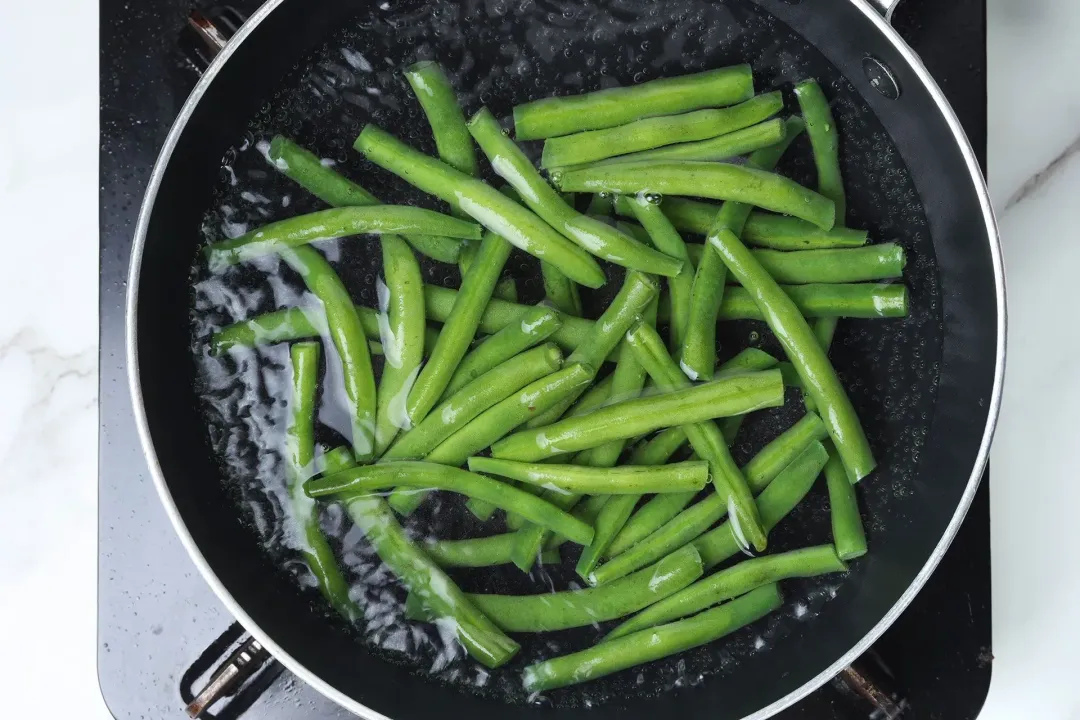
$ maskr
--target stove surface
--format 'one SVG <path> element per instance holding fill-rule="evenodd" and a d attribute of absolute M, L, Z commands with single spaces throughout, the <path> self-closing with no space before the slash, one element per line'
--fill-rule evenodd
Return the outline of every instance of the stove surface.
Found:
<path fill-rule="evenodd" d="M 101 246 L 101 296 L 99 514 L 99 679 L 104 698 L 115 718 L 183 718 L 188 689 L 205 673 L 200 661 L 213 662 L 219 648 L 206 652 L 213 643 L 225 647 L 239 628 L 200 577 L 175 535 L 160 505 L 140 448 L 131 410 L 124 365 L 124 297 L 131 240 L 142 195 L 160 145 L 198 75 L 179 51 L 177 39 L 193 4 L 188 0 L 101 0 Z M 991 667 L 989 520 L 989 483 L 985 478 L 967 519 L 941 565 L 914 602 L 874 648 L 910 707 L 903 718 L 963 720 L 977 717 L 989 687 Z M 893 23 L 920 55 L 953 104 L 986 170 L 985 0 L 905 0 L 896 13 Z M 274 664 L 249 689 L 243 720 L 290 718 L 346 718 L 350 715 Z M 850 692 L 834 682 L 778 716 L 786 720 L 850 720 L 867 717 L 867 710 Z M 241 702 L 216 711 L 216 718 L 238 717 Z M 240 0 L 232 5 L 248 14 L 260 3 Z"/>

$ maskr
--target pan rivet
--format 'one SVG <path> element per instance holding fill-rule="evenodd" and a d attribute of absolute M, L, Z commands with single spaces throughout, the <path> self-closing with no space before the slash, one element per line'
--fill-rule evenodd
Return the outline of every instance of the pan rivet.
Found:
<path fill-rule="evenodd" d="M 864 73 L 871 86 L 886 98 L 894 100 L 900 96 L 900 87 L 891 70 L 881 61 L 871 56 L 863 58 L 863 67 Z"/>

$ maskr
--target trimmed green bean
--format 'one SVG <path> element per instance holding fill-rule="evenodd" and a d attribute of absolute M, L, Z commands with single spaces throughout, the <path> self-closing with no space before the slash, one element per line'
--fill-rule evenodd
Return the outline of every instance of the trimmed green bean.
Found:
<path fill-rule="evenodd" d="M 426 554 L 442 568 L 463 567 L 488 567 L 510 563 L 515 533 L 505 533 L 494 536 L 451 541 L 447 540 L 427 541 L 423 547 Z M 557 549 L 543 551 L 541 561 L 546 564 L 556 564 L 560 561 Z"/>
<path fill-rule="evenodd" d="M 832 545 L 822 545 L 748 560 L 702 579 L 644 609 L 634 617 L 618 626 L 604 638 L 605 642 L 691 615 L 760 587 L 792 578 L 809 578 L 831 573 L 846 572 L 847 566 L 840 559 Z M 498 618 L 491 617 L 499 625 Z"/>
<path fill-rule="evenodd" d="M 769 532 L 806 496 L 827 462 L 828 454 L 820 442 L 816 441 L 809 446 L 762 491 L 757 499 L 758 507 L 765 526 Z M 693 540 L 693 544 L 701 554 L 707 568 L 713 568 L 741 551 L 741 545 L 728 521 Z"/>
<path fill-rule="evenodd" d="M 709 198 L 743 203 L 804 219 L 825 230 L 831 229 L 834 223 L 834 205 L 831 200 L 780 175 L 745 165 L 683 161 L 638 161 L 565 170 L 553 179 L 560 190 L 571 192 L 596 192 L 605 191 L 623 194 L 645 193 Z"/>
<path fill-rule="evenodd" d="M 721 379 L 694 387 L 645 398 L 631 400 L 602 407 L 583 417 L 567 419 L 545 427 L 516 433 L 492 445 L 492 457 L 536 462 L 559 453 L 578 451 L 616 439 L 636 437 L 663 428 L 749 412 L 783 404 L 783 384 L 779 371 L 766 371 Z"/>
<path fill-rule="evenodd" d="M 562 365 L 562 353 L 554 344 L 548 343 L 513 357 L 467 384 L 434 409 L 420 424 L 400 437 L 385 455 L 385 459 L 422 459 L 442 442 L 484 411 L 529 384 L 558 370 Z"/>
<path fill-rule="evenodd" d="M 540 265 L 544 284 L 546 300 L 552 304 L 558 311 L 575 316 L 581 316 L 583 312 L 580 296 L 577 285 L 557 268 L 549 263 L 541 261 Z"/>
<path fill-rule="evenodd" d="M 349 516 L 364 534 L 383 562 L 402 582 L 408 590 L 419 598 L 430 608 L 436 617 L 451 619 L 457 639 L 472 657 L 488 667 L 495 668 L 507 663 L 521 647 L 483 615 L 445 572 L 434 563 L 408 536 L 397 522 L 392 511 L 381 498 L 374 496 L 361 496 L 345 499 L 343 503 Z"/>
<path fill-rule="evenodd" d="M 812 79 L 796 84 L 794 91 L 807 126 L 807 133 L 810 140 L 818 176 L 818 191 L 835 202 L 837 225 L 843 225 L 846 213 L 846 199 L 840 167 L 839 152 L 839 134 L 828 101 L 817 82 Z"/>
<path fill-rule="evenodd" d="M 868 231 L 835 226 L 830 231 L 824 231 L 811 224 L 793 217 L 755 212 L 751 216 L 744 231 L 743 238 L 748 244 L 779 250 L 795 250 L 822 249 L 863 246 L 868 242 Z"/>
<path fill-rule="evenodd" d="M 591 525 L 595 525 L 597 518 L 609 499 L 605 494 L 595 496 L 588 496 L 580 500 L 574 507 L 571 514 L 581 520 Z M 560 535 L 549 535 L 542 545 L 547 550 L 558 548 L 568 540 Z"/>
<path fill-rule="evenodd" d="M 597 568 L 589 579 L 590 584 L 597 585 L 612 581 L 649 564 L 700 536 L 728 513 L 727 499 L 714 492 L 699 502 L 687 508 L 653 532 Z M 770 455 L 781 453 L 794 459 L 774 475 L 766 474 L 774 469 L 769 462 L 758 468 L 752 468 L 750 462 L 741 469 L 752 492 L 761 494 L 790 468 L 805 468 L 810 463 L 802 456 L 808 449 L 819 448 L 824 451 L 816 440 L 797 447 L 798 436 L 782 436 L 765 447 L 759 454 L 766 453 Z M 738 541 L 729 529 L 721 536 L 725 543 L 734 544 L 737 552 L 746 546 Z M 759 498 L 756 504 L 765 531 L 771 528 Z M 794 472 L 781 485 L 785 487 L 804 476 Z M 825 458 L 815 450 L 810 459 L 820 456 L 821 466 Z M 807 491 L 814 480 L 812 476 L 805 485 Z M 707 551 L 698 546 L 705 558 Z M 820 472 L 820 465 L 814 473 Z M 774 491 L 774 495 L 782 491 Z"/>
<path fill-rule="evenodd" d="M 672 308 L 669 322 L 672 347 L 677 349 L 681 346 L 686 334 L 689 321 L 692 286 L 694 281 L 695 267 L 690 260 L 686 245 L 673 226 L 663 213 L 659 205 L 643 195 L 638 195 L 628 199 L 632 212 L 647 232 L 652 242 L 658 249 L 667 254 L 680 259 L 684 262 L 682 269 L 677 275 L 667 279 Z"/>
<path fill-rule="evenodd" d="M 716 424 L 712 422 L 700 422 L 682 426 L 696 453 L 708 462 L 716 492 L 725 498 L 733 517 L 749 545 L 760 551 L 765 549 L 766 539 L 751 491 Z M 654 329 L 645 323 L 641 323 L 626 334 L 626 339 L 638 360 L 646 369 L 652 379 L 662 390 L 673 392 L 691 388 L 690 382 L 667 352 L 662 340 Z"/>
<path fill-rule="evenodd" d="M 810 446 L 815 442 L 824 441 L 828 436 L 826 425 L 815 412 L 808 412 L 801 419 L 762 448 L 744 467 L 744 471 L 755 493 L 759 492 L 800 454 L 805 448 Z"/>
<path fill-rule="evenodd" d="M 906 254 L 902 247 L 891 242 L 859 247 L 831 249 L 780 251 L 768 249 L 755 249 L 749 250 L 777 282 L 789 284 L 808 284 L 817 283 L 836 284 L 900 278 L 906 262 Z M 688 254 L 692 262 L 699 262 L 704 254 L 704 246 L 696 244 L 687 244 Z M 727 282 L 734 283 L 734 278 L 728 277 Z"/>
<path fill-rule="evenodd" d="M 431 489 L 443 489 L 473 497 L 479 497 L 493 503 L 498 507 L 516 512 L 533 522 L 561 533 L 576 542 L 587 544 L 593 536 L 592 528 L 552 505 L 531 494 L 492 479 L 456 468 L 429 462 L 395 461 L 375 465 L 359 466 L 328 476 L 309 481 L 304 487 L 310 498 L 341 494 L 347 497 L 360 494 L 369 494 L 398 485 Z"/>
<path fill-rule="evenodd" d="M 322 302 L 327 325 L 327 330 L 340 357 L 351 423 L 353 453 L 357 462 L 368 462 L 374 455 L 374 434 L 376 407 L 376 386 L 368 346 L 358 314 L 345 286 L 327 261 L 313 248 L 301 246 L 281 252 L 282 259 L 299 274 L 310 291 Z"/>
<path fill-rule="evenodd" d="M 876 465 L 871 448 L 849 398 L 826 354 L 796 305 L 733 233 L 725 228 L 715 233 L 710 232 L 708 241 L 721 254 L 727 267 L 753 298 L 770 328 L 781 342 L 789 359 L 793 363 L 822 416 L 852 481 L 857 482 L 871 472 Z"/>
<path fill-rule="evenodd" d="M 740 237 L 748 244 L 779 250 L 794 250 L 821 249 L 862 246 L 868 242 L 868 231 L 835 226 L 830 231 L 823 231 L 812 224 L 798 218 L 761 212 L 752 212 Z M 707 235 L 720 205 L 679 197 L 666 197 L 662 209 L 678 230 L 699 235 Z M 616 208 L 620 215 L 631 216 L 626 196 L 620 196 L 616 202 Z"/>
<path fill-rule="evenodd" d="M 750 126 L 774 115 L 784 106 L 781 92 L 770 92 L 727 108 L 699 110 L 682 114 L 646 118 L 618 126 L 549 138 L 544 143 L 540 166 L 547 169 L 561 168 L 600 161 L 618 156 L 715 138 Z"/>
<path fill-rule="evenodd" d="M 677 274 L 682 264 L 680 260 L 663 254 L 620 232 L 610 225 L 576 211 L 545 181 L 522 150 L 504 134 L 498 120 L 484 107 L 470 119 L 468 126 L 473 137 L 487 156 L 495 172 L 510 183 L 526 206 L 562 235 L 593 255 L 622 266 L 668 276 Z"/>
<path fill-rule="evenodd" d="M 592 625 L 623 617 L 684 589 L 702 575 L 700 559 L 693 547 L 686 547 L 663 559 L 656 564 L 603 588 L 593 588 L 522 596 L 489 594 L 470 594 L 470 599 L 497 625 L 508 632 L 545 632 Z M 414 607 L 420 604 L 418 600 L 410 598 L 406 603 L 407 613 L 411 602 Z"/>
<path fill-rule="evenodd" d="M 430 61 L 420 61 L 405 69 L 404 75 L 420 103 L 431 128 L 439 157 L 446 163 L 460 172 L 474 176 L 478 175 L 478 167 L 472 141 L 467 129 L 464 116 L 451 83 L 438 63 Z"/>
<path fill-rule="evenodd" d="M 721 257 L 706 246 L 706 250 L 698 262 L 691 289 L 690 306 L 685 340 L 679 349 L 679 364 L 688 377 L 694 380 L 711 378 L 715 363 L 717 318 L 723 303 L 727 273 Z M 802 121 L 793 117 L 786 122 L 785 139 L 775 146 L 755 152 L 749 160 L 749 165 L 761 170 L 772 171 L 789 146 L 802 132 Z M 752 209 L 749 204 L 729 201 L 724 203 L 714 215 L 714 224 L 728 228 L 737 235 L 741 234 Z"/>
<path fill-rule="evenodd" d="M 412 423 L 420 423 L 443 394 L 473 340 L 482 315 L 511 250 L 511 245 L 498 235 L 487 232 L 476 257 L 465 276 L 451 312 L 445 323 L 430 357 L 414 383 L 406 404 L 407 416 Z"/>
<path fill-rule="evenodd" d="M 316 580 L 320 592 L 337 612 L 353 622 L 363 614 L 349 596 L 349 584 L 342 573 L 332 550 L 320 527 L 317 506 L 303 491 L 303 483 L 314 467 L 314 426 L 319 365 L 320 345 L 314 342 L 302 342 L 291 346 L 292 394 L 289 406 L 289 421 L 286 433 L 286 467 L 287 491 L 290 498 L 292 520 L 296 523 L 303 543 L 301 553 Z M 700 558 L 696 558 L 700 577 Z"/>
<path fill-rule="evenodd" d="M 908 294 L 906 286 L 899 284 L 854 283 L 848 284 L 777 285 L 803 318 L 839 317 L 860 318 L 889 318 L 906 317 L 908 312 Z M 767 320 L 768 316 L 757 303 L 753 294 L 745 286 L 727 288 L 719 315 L 720 320 L 754 319 Z M 762 270 L 762 276 L 769 276 Z"/>
<path fill-rule="evenodd" d="M 384 453 L 402 428 L 409 425 L 405 410 L 405 401 L 416 378 L 424 355 L 426 320 L 424 311 L 423 284 L 419 264 L 406 242 L 398 236 L 386 235 L 381 238 L 385 282 L 377 280 L 380 334 L 384 357 L 383 369 L 378 388 L 375 427 L 375 453 L 378 457 Z"/>
<path fill-rule="evenodd" d="M 904 318 L 908 312 L 908 294 L 906 285 L 895 283 L 780 285 L 806 318 Z M 290 308 L 269 313 L 227 326 L 212 336 L 210 343 L 211 351 L 217 355 L 234 347 L 246 347 L 319 337 L 321 317 L 304 308 Z M 761 320 L 764 316 L 747 289 L 732 285 L 725 292 L 717 320 Z M 518 320 L 531 306 L 492 299 L 481 317 L 478 332 L 485 334 L 493 334 Z M 550 338 L 564 349 L 573 351 L 593 333 L 594 320 L 561 315 L 563 324 Z M 425 307 L 429 321 L 442 322 L 449 316 L 458 291 L 431 285 L 425 285 Z M 377 316 L 374 310 L 363 306 L 356 306 L 363 330 L 370 338 L 378 338 Z M 670 318 L 670 308 L 661 296 L 657 321 L 664 322 Z M 621 351 L 617 349 L 605 359 L 614 361 Z"/>
<path fill-rule="evenodd" d="M 438 446 L 425 460 L 455 466 L 465 463 L 467 458 L 488 447 L 526 421 L 548 407 L 565 393 L 567 385 L 575 389 L 588 387 L 595 373 L 591 368 L 575 363 L 530 384 L 517 393 L 502 401 L 483 413 Z"/>
<path fill-rule="evenodd" d="M 551 659 L 526 667 L 523 673 L 523 684 L 527 692 L 539 692 L 588 681 L 712 642 L 760 619 L 782 605 L 782 598 L 776 583 L 756 589 L 732 601 L 689 618 L 602 643 L 572 654 Z"/>
<path fill-rule="evenodd" d="M 274 222 L 234 238 L 219 241 L 206 247 L 204 251 L 211 269 L 218 270 L 234 264 L 322 240 L 365 234 L 410 233 L 423 233 L 455 238 L 478 239 L 481 231 L 480 225 L 421 208 L 392 205 L 373 206 L 333 208 Z"/>
<path fill-rule="evenodd" d="M 588 333 L 568 359 L 568 363 L 579 362 L 594 368 L 599 368 L 603 362 L 615 349 L 622 340 L 622 336 L 658 294 L 659 288 L 655 277 L 633 270 L 627 272 L 623 284 L 615 298 L 593 326 L 592 332 Z M 548 425 L 558 420 L 584 390 L 576 389 L 563 397 L 559 403 L 530 420 L 527 427 L 532 428 Z"/>
<path fill-rule="evenodd" d="M 335 207 L 381 205 L 380 200 L 364 188 L 339 174 L 324 164 L 320 158 L 285 137 L 278 135 L 271 140 L 267 155 L 272 166 L 320 199 Z M 462 242 L 448 237 L 409 234 L 404 236 L 406 241 L 418 252 L 437 261 L 448 263 L 457 262 L 462 248 Z"/>
<path fill-rule="evenodd" d="M 576 282 L 591 288 L 601 287 L 606 280 L 603 271 L 590 254 L 560 235 L 533 213 L 506 197 L 496 189 L 408 146 L 374 125 L 367 125 L 356 140 L 354 147 L 377 165 L 400 176 L 421 190 L 434 195 L 473 218 L 520 249 L 550 262 Z"/>
<path fill-rule="evenodd" d="M 851 560 L 865 555 L 867 551 L 865 532 L 860 514 L 855 487 L 850 482 L 842 464 L 831 443 L 826 447 L 829 451 L 829 459 L 825 466 L 824 471 L 828 490 L 833 538 L 837 553 L 842 560 Z"/>
<path fill-rule="evenodd" d="M 519 141 L 549 138 L 584 131 L 618 126 L 644 118 L 685 112 L 702 108 L 732 105 L 753 98 L 753 76 L 749 65 L 739 65 L 679 77 L 663 78 L 627 87 L 612 88 L 568 97 L 549 97 L 519 105 L 514 108 L 515 135 Z"/>
<path fill-rule="evenodd" d="M 650 500 L 630 517 L 608 548 L 605 557 L 613 557 L 623 552 L 658 529 L 681 512 L 697 494 L 688 492 L 658 495 Z M 637 448 L 631 457 L 630 463 L 636 465 L 663 465 L 687 440 L 685 431 L 679 427 L 663 431 L 648 442 Z M 719 377 L 739 372 L 765 370 L 777 364 L 776 359 L 767 353 L 753 348 L 748 348 L 721 365 L 716 372 Z M 722 420 L 721 431 L 726 442 L 730 445 L 744 415 Z M 755 470 L 752 475 L 743 467 L 748 482 L 761 483 L 761 475 Z M 823 437 L 825 429 L 821 426 Z"/>
<path fill-rule="evenodd" d="M 785 123 L 782 119 L 777 118 L 708 139 L 692 142 L 686 142 L 659 148 L 614 157 L 601 161 L 604 165 L 626 162 L 665 160 L 706 161 L 712 162 L 728 160 L 781 142 L 785 139 L 787 131 Z"/>
<path fill-rule="evenodd" d="M 469 458 L 468 465 L 470 471 L 496 475 L 526 483 L 569 493 L 586 494 L 632 494 L 698 491 L 705 487 L 709 477 L 709 464 L 703 461 L 675 463 L 663 466 L 625 466 L 601 468 L 574 465 L 539 463 L 525 463 L 478 456 Z"/>
<path fill-rule="evenodd" d="M 758 249 L 749 251 L 776 282 L 790 284 L 829 283 L 852 283 L 900 278 L 906 263 L 906 253 L 902 247 L 894 243 L 883 243 L 856 248 L 789 251 Z"/>
<path fill-rule="evenodd" d="M 558 313 L 549 308 L 537 307 L 522 314 L 520 322 L 510 324 L 484 340 L 463 358 L 454 374 L 451 378 L 443 395 L 445 399 L 490 370 L 548 339 L 563 324 Z"/>
<path fill-rule="evenodd" d="M 614 197 L 607 193 L 599 193 L 591 196 L 590 202 L 587 207 L 586 214 L 595 217 L 609 217 L 612 213 L 614 209 Z"/>

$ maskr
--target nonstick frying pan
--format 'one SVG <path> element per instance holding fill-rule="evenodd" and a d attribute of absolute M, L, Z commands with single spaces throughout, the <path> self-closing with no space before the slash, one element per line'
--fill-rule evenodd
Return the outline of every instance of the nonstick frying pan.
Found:
<path fill-rule="evenodd" d="M 271 0 L 254 15 L 210 66 L 180 113 L 154 170 L 137 227 L 128 294 L 128 361 L 136 418 L 154 479 L 177 531 L 208 582 L 245 627 L 291 671 L 338 703 L 363 717 L 420 718 L 441 712 L 476 718 L 553 714 L 569 717 L 767 717 L 820 686 L 869 646 L 904 609 L 940 560 L 965 515 L 986 462 L 1003 381 L 1006 313 L 1000 247 L 982 175 L 956 117 L 923 66 L 882 17 L 892 3 L 878 7 L 859 0 L 604 1 L 588 5 L 548 0 L 471 0 L 462 3 Z M 205 321 L 191 319 L 195 254 L 259 135 L 282 131 L 340 162 L 374 191 L 398 198 L 406 191 L 347 151 L 362 123 L 372 120 L 428 150 L 423 118 L 396 84 L 401 66 L 420 57 L 437 58 L 449 68 L 469 113 L 485 103 L 504 118 L 514 103 L 553 93 L 592 89 L 750 61 L 759 91 L 814 76 L 834 99 L 849 197 L 849 225 L 870 228 L 874 238 L 899 241 L 909 251 L 910 316 L 902 321 L 843 321 L 832 355 L 870 436 L 881 467 L 859 485 L 871 550 L 841 582 L 793 584 L 784 612 L 724 641 L 526 705 L 509 703 L 498 676 L 478 693 L 436 680 L 375 651 L 327 613 L 264 550 L 208 435 L 205 408 Z M 827 503 L 820 490 L 769 537 L 772 550 L 828 539 Z M 374 304 L 375 256 L 358 241 L 344 252 L 337 267 L 359 303 Z M 756 420 L 735 452 L 744 456 L 793 418 L 776 415 Z M 264 309 L 243 288 L 215 321 L 224 322 Z M 526 301 L 536 300 L 537 269 L 524 260 L 512 266 Z M 735 350 L 762 327 L 737 323 L 721 331 L 721 341 Z M 784 171 L 808 183 L 805 147 Z M 428 280 L 453 284 L 454 271 L 425 264 Z M 365 57 L 356 67 L 340 61 L 343 46 Z M 596 639 L 584 631 L 565 640 L 571 646 Z"/>

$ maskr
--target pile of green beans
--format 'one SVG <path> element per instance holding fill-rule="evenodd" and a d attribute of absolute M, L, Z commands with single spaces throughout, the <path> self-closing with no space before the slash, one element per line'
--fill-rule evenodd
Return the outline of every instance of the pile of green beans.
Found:
<path fill-rule="evenodd" d="M 521 667 L 523 687 L 532 694 L 584 682 L 719 639 L 781 607 L 780 582 L 844 571 L 869 550 L 856 485 L 876 468 L 866 435 L 828 354 L 841 318 L 904 318 L 908 312 L 904 245 L 872 242 L 869 232 L 848 227 L 839 130 L 824 89 L 811 79 L 794 86 L 799 115 L 785 114 L 781 90 L 756 95 L 750 66 L 741 65 L 566 97 L 540 98 L 513 108 L 514 140 L 487 107 L 462 108 L 450 76 L 435 62 L 423 60 L 402 73 L 430 127 L 438 157 L 431 157 L 369 124 L 352 146 L 376 167 L 449 205 L 449 213 L 385 203 L 304 148 L 280 134 L 265 145 L 271 166 L 331 208 L 285 218 L 205 246 L 201 261 L 215 274 L 230 278 L 235 264 L 274 254 L 298 275 L 314 300 L 222 326 L 206 342 L 212 356 L 287 341 L 291 382 L 282 455 L 292 534 L 321 594 L 343 618 L 363 624 L 346 570 L 319 527 L 319 503 L 338 503 L 408 593 L 404 615 L 413 622 L 445 622 L 472 658 L 492 669 L 512 661 L 519 645 L 506 635 L 594 627 L 602 639 L 580 651 Z M 511 563 L 524 573 L 574 557 L 585 588 L 512 595 L 465 592 L 450 575 Z M 380 236 L 382 269 L 375 282 L 377 308 L 360 306 L 316 241 L 367 234 Z M 803 549 L 764 555 L 722 567 L 742 551 L 766 552 L 771 530 L 792 513 L 823 473 L 829 498 L 832 538 L 809 538 Z M 462 494 L 476 522 L 506 522 L 463 539 L 413 538 L 399 525 L 433 490 Z M 803 390 L 806 413 L 739 467 L 729 449 L 748 414 L 784 405 L 785 385 Z M 343 401 L 317 393 L 322 352 L 337 353 L 326 368 L 340 374 L 351 430 L 349 446 L 316 452 L 318 405 Z M 718 365 L 717 325 L 731 320 L 765 320 L 786 358 L 753 347 L 726 349 Z M 807 188 L 777 172 L 780 159 L 804 130 L 809 138 L 817 184 Z M 531 306 L 540 283 L 502 277 L 514 248 L 532 255 L 546 300 Z M 414 253 L 460 268 L 460 289 L 439 287 Z M 605 308 L 591 308 L 592 292 L 610 280 L 621 286 Z"/>

